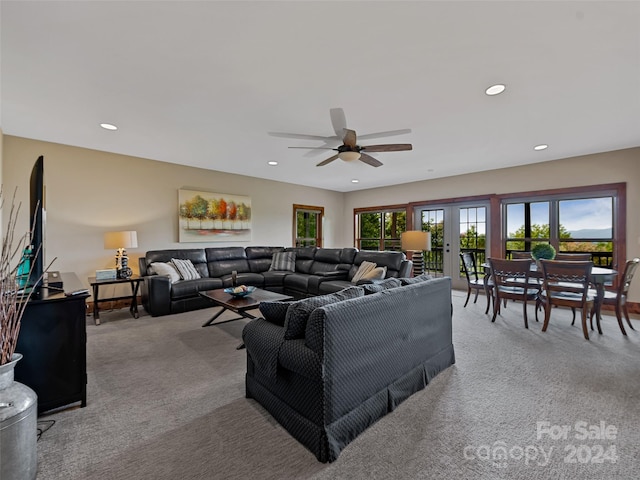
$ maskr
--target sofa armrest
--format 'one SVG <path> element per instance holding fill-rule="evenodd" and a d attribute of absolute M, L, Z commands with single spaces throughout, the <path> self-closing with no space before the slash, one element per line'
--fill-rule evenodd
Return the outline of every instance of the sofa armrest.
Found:
<path fill-rule="evenodd" d="M 255 368 L 259 370 L 265 375 L 270 378 L 275 378 L 277 373 L 279 351 L 281 346 L 284 341 L 284 328 L 269 322 L 262 318 L 258 318 L 251 321 L 243 328 L 242 335 L 243 341 L 249 356 L 253 360 Z"/>
<path fill-rule="evenodd" d="M 148 297 L 146 301 L 145 307 L 152 316 L 159 316 L 171 314 L 171 282 L 169 277 L 161 275 L 144 276 L 144 283 Z"/>
<path fill-rule="evenodd" d="M 322 368 L 320 358 L 314 351 L 305 345 L 305 339 L 295 339 L 284 341 L 281 346 L 278 359 L 280 364 L 284 369 L 292 371 L 312 380 L 320 380 L 322 376 Z"/>
<path fill-rule="evenodd" d="M 347 278 L 348 272 L 347 271 L 339 270 L 331 270 L 333 271 L 329 271 L 315 272 L 314 274 L 324 278 L 334 280 L 345 279 Z"/>

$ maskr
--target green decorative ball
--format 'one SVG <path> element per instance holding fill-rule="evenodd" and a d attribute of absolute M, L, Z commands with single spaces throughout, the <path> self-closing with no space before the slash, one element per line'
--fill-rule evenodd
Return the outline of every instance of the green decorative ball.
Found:
<path fill-rule="evenodd" d="M 549 244 L 540 243 L 535 245 L 531 250 L 531 255 L 533 259 L 537 261 L 541 259 L 552 260 L 555 258 L 556 252 L 555 248 Z"/>

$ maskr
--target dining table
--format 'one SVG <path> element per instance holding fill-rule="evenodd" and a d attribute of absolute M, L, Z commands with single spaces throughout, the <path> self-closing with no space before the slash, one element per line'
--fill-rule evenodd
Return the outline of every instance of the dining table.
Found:
<path fill-rule="evenodd" d="M 615 269 L 593 266 L 591 270 L 590 281 L 594 286 L 596 291 L 596 295 L 594 303 L 594 307 L 596 318 L 596 323 L 599 334 L 602 334 L 600 322 L 601 318 L 601 308 L 605 293 L 605 286 L 613 281 L 618 273 Z M 487 262 L 482 264 L 485 274 L 484 280 L 486 293 L 489 295 L 488 284 L 491 274 L 490 264 Z M 533 276 L 540 278 L 542 274 L 538 271 L 538 267 L 537 263 L 532 261 L 530 270 Z"/>

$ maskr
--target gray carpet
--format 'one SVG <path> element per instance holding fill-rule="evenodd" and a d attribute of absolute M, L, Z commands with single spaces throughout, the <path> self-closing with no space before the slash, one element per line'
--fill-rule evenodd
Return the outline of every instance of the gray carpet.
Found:
<path fill-rule="evenodd" d="M 493 325 L 484 313 L 484 300 L 463 308 L 463 293 L 454 291 L 454 341 L 457 363 L 353 441 L 333 464 L 321 464 L 273 420 L 255 401 L 244 399 L 245 351 L 236 349 L 245 320 L 206 328 L 200 327 L 216 309 L 156 318 L 144 315 L 135 321 L 125 310 L 101 314 L 102 326 L 95 326 L 88 317 L 88 407 L 70 408 L 39 418 L 56 422 L 38 441 L 39 480 L 60 479 L 390 479 L 636 479 L 640 465 L 640 434 L 637 428 L 640 411 L 640 331 L 628 330 L 629 338 L 622 337 L 614 317 L 604 317 L 603 335 L 593 334 L 591 341 L 584 341 L 579 325 L 570 326 L 570 311 L 555 308 L 547 333 L 530 318 L 530 330 L 524 328 L 519 304 L 511 303 Z M 579 439 L 581 425 L 594 428 L 604 422 L 609 439 Z M 537 422 L 546 422 L 553 434 L 568 425 L 566 438 L 551 439 L 548 434 L 537 435 Z M 491 456 L 504 447 L 505 458 Z"/>

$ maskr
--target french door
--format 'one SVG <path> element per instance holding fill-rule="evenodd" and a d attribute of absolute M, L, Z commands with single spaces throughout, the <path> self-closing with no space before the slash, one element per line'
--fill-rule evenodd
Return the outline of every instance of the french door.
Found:
<path fill-rule="evenodd" d="M 489 203 L 475 203 L 473 204 L 455 204 L 433 205 L 418 207 L 414 210 L 414 224 L 417 228 L 431 233 L 431 251 L 425 252 L 424 269 L 426 273 L 437 276 L 448 276 L 452 278 L 454 288 L 462 289 L 466 288 L 466 279 L 461 272 L 459 253 L 465 251 L 470 251 L 475 253 L 479 274 L 483 271 L 481 266 L 486 260 L 486 253 L 489 243 L 488 221 L 489 215 Z"/>

